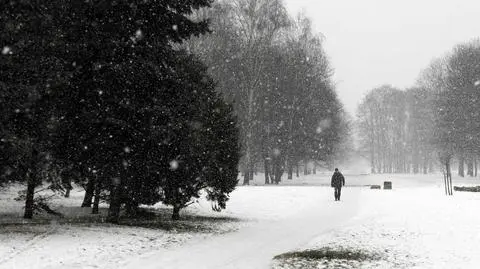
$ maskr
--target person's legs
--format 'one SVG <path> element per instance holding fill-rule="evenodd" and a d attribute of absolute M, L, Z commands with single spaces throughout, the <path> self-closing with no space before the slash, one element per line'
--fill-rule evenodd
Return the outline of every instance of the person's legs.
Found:
<path fill-rule="evenodd" d="M 339 200 L 340 197 L 339 196 L 338 188 L 336 187 L 335 186 L 334 191 L 335 201 Z"/>
<path fill-rule="evenodd" d="M 341 187 L 337 187 L 339 188 L 336 188 L 337 192 L 337 200 L 340 200 L 341 194 Z"/>

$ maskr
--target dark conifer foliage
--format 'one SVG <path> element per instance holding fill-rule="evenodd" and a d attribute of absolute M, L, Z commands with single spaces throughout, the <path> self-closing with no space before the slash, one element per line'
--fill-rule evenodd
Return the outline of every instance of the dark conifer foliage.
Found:
<path fill-rule="evenodd" d="M 2 154 L 0 168 L 3 172 L 3 179 L 26 181 L 28 186 L 27 190 L 25 212 L 25 218 L 31 218 L 33 214 L 34 187 L 41 182 L 40 173 L 49 160 L 50 132 L 54 127 L 56 119 L 51 109 L 53 101 L 51 96 L 52 92 L 58 90 L 65 82 L 67 74 L 63 69 L 62 60 L 56 54 L 56 37 L 49 4 L 42 1 L 0 1 L 0 104 L 1 123 L 0 132 L 0 147 Z"/>
<path fill-rule="evenodd" d="M 207 189 L 209 198 L 218 202 L 219 209 L 225 207 L 225 202 L 236 184 L 236 166 L 238 161 L 237 126 L 230 109 L 215 92 L 213 82 L 206 73 L 204 68 L 194 57 L 173 48 L 174 44 L 209 31 L 207 21 L 193 21 L 188 17 L 194 9 L 210 6 L 211 0 L 171 1 L 81 1 L 60 0 L 48 2 L 2 1 L 0 12 L 2 32 L 0 47 L 2 48 L 1 99 L 9 106 L 2 106 L 2 150 L 16 152 L 24 149 L 11 141 L 24 141 L 23 145 L 31 145 L 28 149 L 28 161 L 33 162 L 51 152 L 63 165 L 63 175 L 70 176 L 88 188 L 84 206 L 91 206 L 93 188 L 98 197 L 101 189 L 110 190 L 109 222 L 118 222 L 121 205 L 125 204 L 129 213 L 134 213 L 140 204 L 154 204 L 162 199 L 177 208 L 186 206 L 192 197 L 198 196 L 201 189 Z M 16 153 L 2 156 L 2 171 L 19 171 L 10 155 L 22 156 Z M 179 165 L 178 169 L 171 169 L 176 161 Z M 27 162 L 26 168 L 31 169 L 33 164 Z"/>
<path fill-rule="evenodd" d="M 175 97 L 166 102 L 160 101 L 167 111 L 171 111 L 168 138 L 162 145 L 163 154 L 161 163 L 169 166 L 159 168 L 166 173 L 159 175 L 165 180 L 162 199 L 165 203 L 174 206 L 174 219 L 178 218 L 178 210 L 188 205 L 192 197 L 199 197 L 199 191 L 207 188 L 208 198 L 218 203 L 218 208 L 224 208 L 227 198 L 226 194 L 230 193 L 237 184 L 237 167 L 239 159 L 239 152 L 237 128 L 230 106 L 226 106 L 216 93 L 213 82 L 208 76 L 205 67 L 190 56 L 185 55 L 176 61 L 179 65 L 178 74 L 175 78 L 175 86 L 170 89 Z"/>

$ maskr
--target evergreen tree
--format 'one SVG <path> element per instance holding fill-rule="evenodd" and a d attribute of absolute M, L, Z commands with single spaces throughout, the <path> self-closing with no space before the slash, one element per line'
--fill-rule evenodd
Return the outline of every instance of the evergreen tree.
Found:
<path fill-rule="evenodd" d="M 126 203 L 133 212 L 139 204 L 146 203 L 150 204 L 158 201 L 159 194 L 155 195 L 160 183 L 152 184 L 150 177 L 157 174 L 149 163 L 145 162 L 160 141 L 168 140 L 171 133 L 167 129 L 172 111 L 166 111 L 164 107 L 158 106 L 158 100 L 172 100 L 175 96 L 172 88 L 172 78 L 176 73 L 176 52 L 171 42 L 180 42 L 194 35 L 198 35 L 207 31 L 207 21 L 194 22 L 187 17 L 194 9 L 209 5 L 211 1 L 201 0 L 184 2 L 172 1 L 96 1 L 80 2 L 64 0 L 59 6 L 62 16 L 56 17 L 56 24 L 62 34 L 63 60 L 67 62 L 72 73 L 68 90 L 56 93 L 56 99 L 61 100 L 57 109 L 61 115 L 56 138 L 59 143 L 56 152 L 59 157 L 73 164 L 75 169 L 95 182 L 86 183 L 90 187 L 85 200 L 87 205 L 91 199 L 91 185 L 101 186 L 110 190 L 110 200 L 109 221 L 118 223 L 119 211 L 122 203 Z"/>
<path fill-rule="evenodd" d="M 198 198 L 201 190 L 206 189 L 209 198 L 218 204 L 217 209 L 224 208 L 229 193 L 233 190 L 237 183 L 237 169 L 239 157 L 238 134 L 236 122 L 231 113 L 231 108 L 222 101 L 216 93 L 212 79 L 208 77 L 205 67 L 191 56 L 186 55 L 178 58 L 177 63 L 180 67 L 174 81 L 175 85 L 171 88 L 174 98 L 168 100 L 164 99 L 160 104 L 172 113 L 168 126 L 169 140 L 162 143 L 162 154 L 155 158 L 164 166 L 158 168 L 162 182 L 161 186 L 164 203 L 173 206 L 173 219 L 178 219 L 180 209 L 185 207 L 191 202 L 192 198 Z"/>
<path fill-rule="evenodd" d="M 164 178 L 171 164 L 170 146 L 185 149 L 182 141 L 209 137 L 199 131 L 181 132 L 189 123 L 185 121 L 178 124 L 177 118 L 185 120 L 205 115 L 201 108 L 211 111 L 216 105 L 220 111 L 228 111 L 210 88 L 209 98 L 193 99 L 189 96 L 205 87 L 213 88 L 213 84 L 205 74 L 187 70 L 188 65 L 199 66 L 190 56 L 180 55 L 173 44 L 207 31 L 207 21 L 192 21 L 189 16 L 193 10 L 210 4 L 211 0 L 173 1 L 84 1 L 59 0 L 45 4 L 40 1 L 33 2 L 13 1 L 2 3 L 2 44 L 2 76 L 2 99 L 16 107 L 13 113 L 7 110 L 1 122 L 16 123 L 25 136 L 23 145 L 28 145 L 29 160 L 34 162 L 25 162 L 26 169 L 32 169 L 41 155 L 48 152 L 43 148 L 54 144 L 55 157 L 60 159 L 70 173 L 89 178 L 95 187 L 97 196 L 100 188 L 110 188 L 109 222 L 118 222 L 120 206 L 124 203 L 133 211 L 140 204 L 153 204 L 161 198 L 159 192 L 167 190 L 173 183 Z M 209 198 L 217 201 L 222 208 L 228 193 L 234 186 L 238 146 L 228 146 L 234 152 L 224 159 L 231 164 L 215 168 L 205 166 L 214 164 L 215 154 L 207 158 L 207 147 L 198 145 L 188 158 L 187 178 L 197 178 L 201 171 L 208 180 L 202 187 L 208 187 Z M 10 136 L 18 140 L 10 125 L 2 125 L 2 149 L 19 150 L 11 144 Z M 213 119 L 209 132 L 219 132 L 215 128 L 229 130 L 229 126 L 218 127 L 226 115 Z M 14 88 L 27 89 L 19 93 L 29 98 L 16 99 Z M 227 175 L 228 181 L 215 184 L 219 175 Z M 232 129 L 228 142 L 235 141 L 236 126 Z M 25 126 L 31 126 L 31 133 L 23 131 Z M 49 142 L 50 134 L 54 129 L 53 143 Z M 187 103 L 171 102 L 183 98 Z M 2 167 L 10 160 L 2 158 Z M 196 83 L 190 84 L 189 79 L 197 79 Z M 24 80 L 27 71 L 31 79 Z M 18 105 L 10 100 L 20 100 Z M 211 135 L 209 142 L 216 141 Z M 29 193 L 33 194 L 33 188 L 29 188 Z M 176 114 L 183 111 L 186 115 Z"/>
<path fill-rule="evenodd" d="M 55 125 L 56 119 L 52 109 L 53 101 L 51 93 L 63 87 L 68 76 L 63 67 L 62 59 L 57 57 L 56 52 L 58 48 L 58 38 L 51 11 L 54 3 L 41 1 L 0 1 L 0 94 L 1 108 L 0 146 L 3 155 L 0 169 L 13 176 L 13 179 L 26 180 L 27 187 L 25 211 L 24 218 L 31 218 L 33 214 L 34 191 L 36 186 L 42 182 L 41 172 L 49 162 L 50 134 Z"/>

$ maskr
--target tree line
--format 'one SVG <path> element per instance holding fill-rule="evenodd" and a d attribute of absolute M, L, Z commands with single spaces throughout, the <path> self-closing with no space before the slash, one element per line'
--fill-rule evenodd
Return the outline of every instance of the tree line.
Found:
<path fill-rule="evenodd" d="M 333 70 L 322 45 L 323 37 L 314 32 L 310 19 L 301 14 L 293 17 L 288 14 L 281 0 L 224 0 L 215 2 L 212 8 L 201 10 L 194 15 L 198 19 L 210 19 L 212 33 L 187 41 L 187 49 L 200 56 L 209 68 L 209 72 L 218 84 L 218 88 L 228 101 L 232 102 L 239 122 L 242 149 L 241 170 L 244 176 L 243 184 L 249 184 L 256 170 L 265 171 L 265 183 L 279 183 L 285 171 L 291 180 L 294 168 L 298 169 L 300 162 L 305 166 L 310 162 L 325 164 L 330 163 L 351 151 L 350 122 L 337 96 L 332 78 Z"/>
<path fill-rule="evenodd" d="M 359 131 L 364 152 L 370 157 L 372 172 L 411 172 L 415 173 L 432 171 L 434 166 L 440 167 L 448 177 L 447 181 L 451 181 L 451 170 L 452 160 L 456 159 L 458 164 L 458 174 L 463 177 L 465 173 L 470 176 L 477 176 L 477 162 L 480 151 L 480 139 L 478 135 L 480 128 L 479 98 L 480 82 L 480 41 L 477 39 L 457 45 L 447 54 L 432 61 L 430 65 L 421 72 L 415 86 L 404 91 L 390 86 L 384 86 L 374 89 L 367 94 L 359 106 L 357 111 Z"/>

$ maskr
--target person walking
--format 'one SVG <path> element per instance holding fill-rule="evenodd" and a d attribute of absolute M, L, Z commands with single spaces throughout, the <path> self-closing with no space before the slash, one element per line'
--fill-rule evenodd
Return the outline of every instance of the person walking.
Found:
<path fill-rule="evenodd" d="M 345 179 L 341 172 L 337 169 L 339 168 L 335 168 L 335 171 L 333 175 L 332 176 L 331 183 L 331 187 L 335 188 L 334 189 L 335 202 L 336 201 L 340 201 L 341 192 L 341 188 L 345 185 Z"/>

